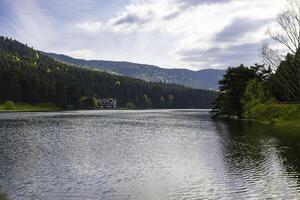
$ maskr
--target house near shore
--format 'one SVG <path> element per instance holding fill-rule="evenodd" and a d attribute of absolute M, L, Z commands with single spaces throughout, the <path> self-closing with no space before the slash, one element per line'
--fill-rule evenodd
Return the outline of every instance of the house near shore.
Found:
<path fill-rule="evenodd" d="M 103 108 L 116 108 L 117 106 L 117 100 L 112 98 L 104 98 L 102 99 L 98 99 L 97 101 L 98 107 Z"/>

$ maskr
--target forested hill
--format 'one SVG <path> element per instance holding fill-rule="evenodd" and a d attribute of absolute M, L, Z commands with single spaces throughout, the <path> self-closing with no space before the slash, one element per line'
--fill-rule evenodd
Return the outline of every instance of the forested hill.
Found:
<path fill-rule="evenodd" d="M 54 103 L 59 106 L 65 108 L 79 108 L 83 99 L 90 99 L 95 100 L 95 97 L 101 98 L 108 97 L 117 98 L 118 102 L 118 106 L 123 107 L 127 105 L 135 106 L 139 108 L 210 108 L 212 102 L 216 96 L 216 92 L 199 89 L 193 89 L 178 85 L 146 82 L 142 80 L 115 75 L 110 74 L 96 70 L 82 68 L 59 62 L 15 40 L 9 39 L 4 37 L 0 37 L 0 103 L 9 100 L 17 102 L 24 102 L 33 104 L 37 103 L 46 102 Z"/>
<path fill-rule="evenodd" d="M 127 62 L 106 61 L 100 60 L 89 60 L 77 59 L 64 55 L 51 53 L 47 53 L 41 52 L 55 59 L 63 62 L 85 67 L 92 68 L 96 68 L 107 72 L 145 80 L 151 82 L 158 82 L 171 83 L 183 85 L 188 87 L 197 88 L 212 89 L 216 90 L 218 87 L 218 81 L 222 78 L 225 73 L 225 70 L 206 69 L 204 70 L 195 71 L 184 69 L 166 69 L 151 65 L 139 64 Z"/>

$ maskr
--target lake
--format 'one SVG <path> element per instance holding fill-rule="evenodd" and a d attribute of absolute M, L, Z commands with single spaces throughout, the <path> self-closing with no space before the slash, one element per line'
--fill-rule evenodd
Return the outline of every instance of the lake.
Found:
<path fill-rule="evenodd" d="M 211 120 L 207 110 L 150 110 L 132 111 L 105 110 L 99 111 L 50 112 L 40 113 L 0 113 L 0 182 L 2 190 L 6 192 L 10 199 L 72 200 L 95 199 L 207 199 L 264 199 L 268 198 L 283 199 L 300 199 L 300 131 L 295 128 L 277 127 L 247 122 L 218 122 Z"/>

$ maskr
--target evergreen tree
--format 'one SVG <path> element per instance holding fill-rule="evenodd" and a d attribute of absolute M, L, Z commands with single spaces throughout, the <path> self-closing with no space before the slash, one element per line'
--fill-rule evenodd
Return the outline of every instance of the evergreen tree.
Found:
<path fill-rule="evenodd" d="M 289 54 L 288 53 L 285 59 L 285 60 L 281 62 L 276 72 L 270 78 L 269 82 L 268 82 L 272 92 L 273 92 L 274 96 L 276 96 L 278 100 L 283 101 L 300 101 L 300 49 L 298 49 L 295 55 Z M 284 79 L 282 78 L 290 80 L 283 83 L 279 83 L 278 80 Z"/>
<path fill-rule="evenodd" d="M 220 89 L 219 94 L 214 104 L 214 109 L 213 107 L 212 113 L 213 117 L 217 118 L 218 117 L 222 117 L 237 116 L 238 118 L 242 118 L 243 108 L 242 100 L 244 96 L 244 92 L 246 88 L 248 81 L 256 78 L 260 79 L 264 77 L 262 70 L 265 67 L 258 65 L 251 67 L 245 67 L 243 64 L 235 68 L 229 68 L 223 78 L 219 83 L 220 85 Z"/>

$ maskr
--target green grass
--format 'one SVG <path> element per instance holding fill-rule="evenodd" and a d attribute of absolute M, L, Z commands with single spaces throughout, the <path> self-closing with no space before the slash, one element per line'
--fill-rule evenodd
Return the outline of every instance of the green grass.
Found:
<path fill-rule="evenodd" d="M 300 126 L 300 104 L 278 104 L 272 103 L 274 104 L 259 104 L 255 106 L 251 109 L 251 118 L 255 119 L 255 120 L 267 123 L 279 125 L 285 125 Z"/>
<path fill-rule="evenodd" d="M 6 110 L 4 104 L 0 104 L 0 112 L 7 111 L 14 112 L 37 111 L 54 111 L 61 110 L 61 108 L 60 108 L 55 105 L 51 103 L 43 103 L 35 104 L 19 103 L 15 103 L 15 109 L 13 110 Z"/>

